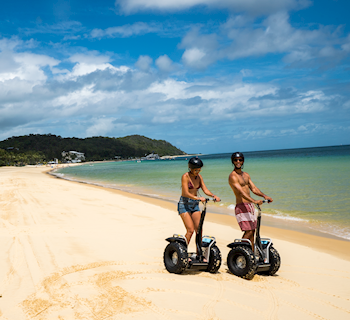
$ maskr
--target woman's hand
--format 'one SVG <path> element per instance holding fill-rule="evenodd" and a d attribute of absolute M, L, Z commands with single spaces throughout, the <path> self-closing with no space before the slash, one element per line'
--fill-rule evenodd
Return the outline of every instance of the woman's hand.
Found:
<path fill-rule="evenodd" d="M 213 195 L 213 199 L 215 202 L 219 202 L 222 200 L 220 198 L 215 195 Z"/>

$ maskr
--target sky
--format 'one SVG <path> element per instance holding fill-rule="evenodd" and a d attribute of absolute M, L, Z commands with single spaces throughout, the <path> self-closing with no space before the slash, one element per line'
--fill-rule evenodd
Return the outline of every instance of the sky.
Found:
<path fill-rule="evenodd" d="M 165 140 L 188 153 L 215 153 L 296 148 L 350 144 L 350 0 L 99 0 L 54 0 L 18 1 L 14 0 L 0 3 L 0 140 L 28 134 L 52 134 L 68 137 L 84 138 L 94 136 L 122 137 L 137 134 L 151 138 Z"/>

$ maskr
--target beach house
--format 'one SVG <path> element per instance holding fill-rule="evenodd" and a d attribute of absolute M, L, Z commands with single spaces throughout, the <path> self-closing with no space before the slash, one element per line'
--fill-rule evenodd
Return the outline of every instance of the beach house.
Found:
<path fill-rule="evenodd" d="M 85 157 L 84 153 L 79 152 L 75 151 L 67 151 L 69 152 L 63 151 L 62 154 L 62 161 L 64 162 L 79 163 L 83 161 L 85 161 Z"/>
<path fill-rule="evenodd" d="M 160 156 L 159 155 L 154 153 L 152 153 L 148 154 L 146 157 L 142 157 L 141 160 L 159 160 L 160 158 Z"/>

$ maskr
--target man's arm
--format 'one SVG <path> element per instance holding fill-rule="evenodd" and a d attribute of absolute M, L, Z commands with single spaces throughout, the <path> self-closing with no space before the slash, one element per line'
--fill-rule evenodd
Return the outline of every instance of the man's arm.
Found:
<path fill-rule="evenodd" d="M 261 200 L 257 201 L 250 197 L 250 195 L 245 192 L 239 182 L 237 177 L 235 175 L 231 174 L 230 173 L 229 180 L 229 184 L 236 195 L 237 196 L 239 196 L 253 203 L 258 204 L 262 204 L 262 201 Z"/>
<path fill-rule="evenodd" d="M 273 200 L 273 199 L 264 194 L 260 189 L 258 189 L 252 181 L 249 175 L 248 176 L 249 178 L 248 183 L 249 187 L 252 192 L 258 196 L 263 197 L 265 200 L 269 200 L 271 203 Z"/>

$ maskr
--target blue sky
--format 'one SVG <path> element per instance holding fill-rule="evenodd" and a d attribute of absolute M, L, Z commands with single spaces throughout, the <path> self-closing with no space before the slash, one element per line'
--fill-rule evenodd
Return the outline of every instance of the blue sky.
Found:
<path fill-rule="evenodd" d="M 119 137 L 135 134 L 168 141 L 186 152 L 217 153 L 350 144 L 350 2 L 346 0 L 166 0 L 68 1 L 14 1 L 2 2 L 0 13 L 0 139 L 33 133 L 60 135 L 64 137 L 79 137 L 102 136 Z"/>

